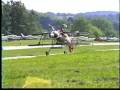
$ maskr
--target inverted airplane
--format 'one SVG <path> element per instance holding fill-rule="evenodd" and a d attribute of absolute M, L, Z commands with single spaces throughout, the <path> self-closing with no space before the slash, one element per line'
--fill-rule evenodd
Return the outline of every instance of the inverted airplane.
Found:
<path fill-rule="evenodd" d="M 50 29 L 51 27 L 51 32 L 47 33 L 48 32 L 36 34 L 33 35 L 43 35 L 48 34 L 50 38 L 55 39 L 55 40 L 63 45 L 66 45 L 69 49 L 70 54 L 72 51 L 73 53 L 74 45 L 74 44 L 71 37 L 69 36 L 67 32 L 65 32 L 63 28 L 64 28 L 68 25 L 63 24 L 64 27 L 63 27 L 59 29 L 55 29 L 54 26 L 53 26 L 49 24 Z M 45 53 L 48 54 L 49 54 L 50 50 Z M 65 50 L 64 53 L 66 53 Z M 40 40 L 41 40 L 41 39 L 40 38 Z M 53 44 L 53 43 L 52 42 L 52 44 Z M 51 49 L 51 48 L 50 47 L 50 49 Z"/>

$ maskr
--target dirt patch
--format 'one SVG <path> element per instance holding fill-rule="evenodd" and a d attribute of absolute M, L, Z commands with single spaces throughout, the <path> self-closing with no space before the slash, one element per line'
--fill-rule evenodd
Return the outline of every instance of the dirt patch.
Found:
<path fill-rule="evenodd" d="M 86 83 L 80 80 L 76 80 L 72 79 L 73 80 L 66 80 L 67 83 L 76 83 L 82 85 L 86 84 Z"/>
<path fill-rule="evenodd" d="M 97 78 L 96 81 L 109 81 L 114 80 L 112 81 L 116 80 L 115 81 L 120 79 L 117 77 L 103 77 L 101 78 Z"/>

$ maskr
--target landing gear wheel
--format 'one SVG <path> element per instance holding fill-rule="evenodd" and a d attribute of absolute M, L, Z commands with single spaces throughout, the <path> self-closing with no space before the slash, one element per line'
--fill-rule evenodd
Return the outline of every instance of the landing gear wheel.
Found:
<path fill-rule="evenodd" d="M 64 54 L 67 54 L 66 50 L 65 52 L 64 50 Z"/>
<path fill-rule="evenodd" d="M 49 54 L 49 52 L 47 51 L 45 53 L 47 57 Z"/>

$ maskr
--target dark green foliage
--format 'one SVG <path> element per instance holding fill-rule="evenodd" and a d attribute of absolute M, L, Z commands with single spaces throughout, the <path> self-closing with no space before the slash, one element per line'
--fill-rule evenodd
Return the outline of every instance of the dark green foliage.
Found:
<path fill-rule="evenodd" d="M 2 33 L 7 34 L 7 31 L 10 31 L 10 26 L 11 22 L 10 19 L 11 19 L 9 15 L 10 11 L 11 8 L 9 3 L 5 4 L 6 3 L 2 3 Z"/>
<path fill-rule="evenodd" d="M 76 19 L 75 19 L 74 23 L 73 21 L 72 31 L 78 31 L 83 32 L 86 31 L 84 32 L 88 31 L 88 27 L 89 23 L 84 17 L 80 17 Z"/>
<path fill-rule="evenodd" d="M 3 4 L 2 7 L 2 33 L 5 34 L 13 34 L 20 35 L 20 33 L 29 34 L 33 34 L 31 33 L 36 32 L 39 31 L 39 33 L 41 29 L 37 19 L 38 19 L 37 15 L 36 14 L 33 10 L 29 11 L 25 8 L 24 4 L 19 1 L 9 1 L 11 2 L 7 2 L 7 4 Z"/>
<path fill-rule="evenodd" d="M 100 36 L 104 36 L 104 33 L 102 33 L 101 29 L 97 28 L 97 27 L 92 25 L 92 24 L 89 25 L 89 29 L 90 35 L 88 36 L 93 37 L 99 38 Z"/>
<path fill-rule="evenodd" d="M 100 29 L 101 29 L 101 30 L 105 35 L 106 36 L 116 36 L 116 33 L 114 29 L 113 25 L 111 21 L 105 18 L 101 17 L 94 17 L 91 21 L 92 24 Z"/>
<path fill-rule="evenodd" d="M 90 21 L 89 21 L 83 17 L 78 17 L 73 23 L 72 30 L 70 31 L 76 31 L 85 32 L 89 32 L 90 33 L 90 37 L 96 37 L 103 36 L 103 33 L 100 31 L 102 30 L 97 27 L 91 24 Z"/>

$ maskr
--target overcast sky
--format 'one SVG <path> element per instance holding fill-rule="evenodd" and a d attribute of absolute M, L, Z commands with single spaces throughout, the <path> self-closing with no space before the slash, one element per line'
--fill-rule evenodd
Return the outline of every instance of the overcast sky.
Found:
<path fill-rule="evenodd" d="M 12 0 L 15 1 L 20 1 L 25 4 L 25 7 L 30 10 L 32 9 L 39 12 L 47 12 L 62 13 L 74 13 L 72 14 L 79 13 L 89 12 L 100 11 L 119 11 L 119 0 Z M 11 1 L 9 0 L 1 0 L 5 2 L 7 1 Z"/>

